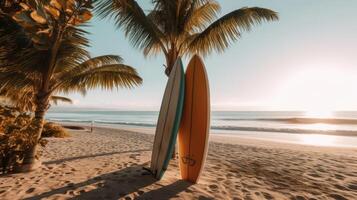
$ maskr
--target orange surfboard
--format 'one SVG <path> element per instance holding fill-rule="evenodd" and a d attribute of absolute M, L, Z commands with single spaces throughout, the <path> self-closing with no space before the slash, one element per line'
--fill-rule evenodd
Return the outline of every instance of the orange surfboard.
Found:
<path fill-rule="evenodd" d="M 204 64 L 199 56 L 195 55 L 191 60 L 187 68 L 185 78 L 185 95 L 184 106 L 180 125 L 178 138 L 179 150 L 179 159 L 181 175 L 182 179 L 195 183 L 198 181 L 200 175 L 204 165 L 207 153 L 210 124 L 210 100 L 208 79 Z"/>

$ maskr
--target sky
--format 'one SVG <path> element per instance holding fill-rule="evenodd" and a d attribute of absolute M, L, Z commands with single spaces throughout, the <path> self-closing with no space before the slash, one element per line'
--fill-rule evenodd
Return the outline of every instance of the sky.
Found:
<path fill-rule="evenodd" d="M 257 6 L 271 9 L 279 13 L 280 18 L 279 22 L 271 22 L 256 26 L 252 31 L 243 33 L 242 38 L 223 53 L 214 53 L 204 59 L 210 82 L 212 110 L 302 110 L 317 111 L 340 110 L 357 110 L 357 21 L 357 0 L 272 0 L 268 1 L 258 0 L 218 0 L 222 8 L 222 15 L 239 8 Z M 125 63 L 135 67 L 143 79 L 143 85 L 133 89 L 121 89 L 110 91 L 92 90 L 84 97 L 79 94 L 70 94 L 69 97 L 73 99 L 74 105 L 61 105 L 59 106 L 124 110 L 159 110 L 160 105 L 167 79 L 164 73 L 164 58 L 161 56 L 145 58 L 140 50 L 133 48 L 120 29 L 116 29 L 111 21 L 94 19 L 87 29 L 90 33 L 91 46 L 89 50 L 93 56 L 108 54 L 120 55 L 125 59 Z M 147 9 L 151 9 L 150 0 L 139 0 L 140 5 Z M 184 65 L 188 65 L 188 60 L 184 59 Z"/>

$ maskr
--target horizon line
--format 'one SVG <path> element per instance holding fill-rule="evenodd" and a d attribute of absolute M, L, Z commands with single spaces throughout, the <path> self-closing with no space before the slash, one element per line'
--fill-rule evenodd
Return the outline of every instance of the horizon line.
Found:
<path fill-rule="evenodd" d="M 125 112 L 126 111 L 130 112 L 128 111 L 146 112 L 144 111 L 151 112 L 158 112 L 161 110 L 159 109 L 126 109 L 122 108 L 102 107 L 68 107 L 61 107 L 55 106 L 57 107 L 52 107 L 48 110 L 50 111 L 54 109 L 60 110 L 61 109 L 65 110 L 68 109 L 76 109 L 85 110 L 87 109 L 93 111 L 110 111 L 108 110 L 115 111 L 121 111 Z M 255 109 L 248 110 L 242 109 L 213 109 L 210 111 L 215 112 L 308 112 L 312 110 L 304 109 Z M 327 111 L 334 112 L 357 112 L 357 110 L 335 109 L 337 110 L 329 110 Z"/>

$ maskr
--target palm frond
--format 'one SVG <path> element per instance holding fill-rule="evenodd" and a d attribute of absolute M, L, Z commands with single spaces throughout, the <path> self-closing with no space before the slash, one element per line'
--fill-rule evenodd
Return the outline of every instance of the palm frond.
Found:
<path fill-rule="evenodd" d="M 100 56 L 89 59 L 78 64 L 74 62 L 74 65 L 69 65 L 66 69 L 62 68 L 62 70 L 57 73 L 56 72 L 55 82 L 54 86 L 56 84 L 57 80 L 61 80 L 67 78 L 65 77 L 70 77 L 76 74 L 83 73 L 99 67 L 101 66 L 115 64 L 120 64 L 123 62 L 123 58 L 119 56 L 115 55 L 103 55 L 105 56 Z"/>
<path fill-rule="evenodd" d="M 167 34 L 172 32 L 173 29 L 177 29 L 175 28 L 176 26 L 178 21 L 176 17 L 178 15 L 179 9 L 178 11 L 178 6 L 179 2 L 177 1 L 156 0 L 155 0 L 151 2 L 155 5 L 153 11 L 158 11 L 156 12 L 156 16 L 155 18 L 157 19 L 155 24 L 163 29 L 163 32 Z"/>
<path fill-rule="evenodd" d="M 89 59 L 90 59 L 90 55 L 86 48 L 89 47 L 89 40 L 84 36 L 88 34 L 88 32 L 76 27 L 68 27 L 66 33 L 63 38 L 60 47 L 59 47 L 57 59 L 54 72 L 57 73 L 62 71 L 66 71 L 75 67 L 79 65 Z"/>
<path fill-rule="evenodd" d="M 59 102 L 69 103 L 71 104 L 74 102 L 69 98 L 61 96 L 52 96 L 51 95 L 50 100 L 54 105 L 58 105 Z"/>
<path fill-rule="evenodd" d="M 201 5 L 197 3 L 196 3 L 191 7 L 187 17 L 187 21 L 185 24 L 185 31 L 191 34 L 196 33 L 199 31 L 203 31 L 206 27 L 216 19 L 221 9 L 220 5 L 216 1 L 212 0 L 210 1 L 205 2 Z M 194 1 L 192 2 L 196 2 L 198 1 Z"/>
<path fill-rule="evenodd" d="M 19 71 L 7 71 L 3 69 L 1 70 L 0 68 L 0 90 L 5 90 L 10 92 L 12 91 L 14 92 L 22 90 L 24 91 L 31 90 L 39 84 L 39 81 L 36 73 L 30 73 L 32 74 L 24 73 L 23 73 Z"/>
<path fill-rule="evenodd" d="M 189 46 L 190 53 L 198 53 L 206 55 L 210 53 L 214 50 L 218 52 L 223 52 L 230 44 L 238 39 L 241 35 L 242 31 L 250 31 L 253 26 L 261 23 L 264 21 L 273 21 L 278 20 L 278 14 L 271 10 L 263 8 L 253 7 L 255 8 L 242 8 L 231 12 L 225 15 L 213 23 L 202 32 L 193 40 Z"/>
<path fill-rule="evenodd" d="M 34 94 L 34 90 L 30 89 L 6 88 L 7 89 L 2 88 L 4 89 L 0 89 L 0 96 L 13 106 L 21 110 L 22 111 L 33 111 L 35 108 Z"/>
<path fill-rule="evenodd" d="M 5 15 L 0 15 L 0 50 L 1 48 L 0 57 L 0 67 L 5 67 L 9 70 L 11 69 L 15 71 L 28 71 L 30 72 L 39 71 L 41 67 L 43 59 L 43 54 L 33 47 L 31 40 L 28 36 L 25 30 L 20 26 L 10 17 Z"/>
<path fill-rule="evenodd" d="M 160 38 L 162 38 L 163 33 L 156 27 L 154 23 L 148 19 L 145 13 L 139 5 L 135 0 L 104 0 L 95 8 L 100 17 L 105 18 L 110 18 L 115 20 L 115 24 L 119 27 L 124 29 L 125 33 L 129 38 L 134 47 L 141 49 L 147 48 L 161 43 Z M 163 45 L 159 45 L 164 49 L 161 50 L 165 51 Z"/>
<path fill-rule="evenodd" d="M 58 87 L 57 92 L 61 92 L 66 93 L 83 90 L 88 90 L 96 88 L 109 89 L 117 88 L 122 87 L 131 88 L 141 84 L 142 80 L 134 68 L 123 64 L 114 64 L 110 65 L 104 65 L 90 70 L 86 70 L 82 72 L 66 78 L 62 79 L 60 83 L 60 87 Z"/>

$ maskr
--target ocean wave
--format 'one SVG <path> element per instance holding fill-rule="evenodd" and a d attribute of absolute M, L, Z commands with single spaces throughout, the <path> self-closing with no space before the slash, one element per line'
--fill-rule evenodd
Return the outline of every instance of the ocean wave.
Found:
<path fill-rule="evenodd" d="M 69 119 L 63 119 L 51 118 L 46 119 L 49 121 L 58 122 L 66 122 L 81 123 L 90 123 L 93 121 L 89 120 L 85 120 Z"/>
<path fill-rule="evenodd" d="M 106 121 L 96 120 L 95 123 L 108 124 L 126 125 L 138 126 L 151 127 L 155 127 L 156 125 L 157 124 L 149 123 L 133 122 L 112 122 Z"/>
<path fill-rule="evenodd" d="M 275 132 L 286 133 L 307 134 L 325 134 L 334 135 L 353 136 L 357 136 L 357 130 L 324 130 L 312 129 L 292 128 L 276 128 L 256 127 L 248 127 L 228 126 L 211 126 L 211 129 L 216 130 L 240 131 L 244 131 L 265 132 Z"/>
<path fill-rule="evenodd" d="M 340 124 L 353 125 L 357 125 L 357 119 L 337 118 L 312 118 L 298 117 L 295 117 L 291 118 L 249 118 L 222 118 L 218 120 L 229 121 L 261 121 L 282 122 L 296 124 L 313 124 L 317 123 L 332 124 Z"/>
<path fill-rule="evenodd" d="M 53 119 L 49 119 L 49 121 L 61 122 L 78 123 L 92 123 L 103 124 L 111 124 L 116 125 L 114 124 L 121 125 L 126 125 L 139 126 L 150 127 L 154 127 L 157 125 L 153 123 L 149 123 L 133 122 L 126 122 L 114 121 L 96 120 L 85 120 L 67 119 L 55 119 L 51 118 Z"/>

